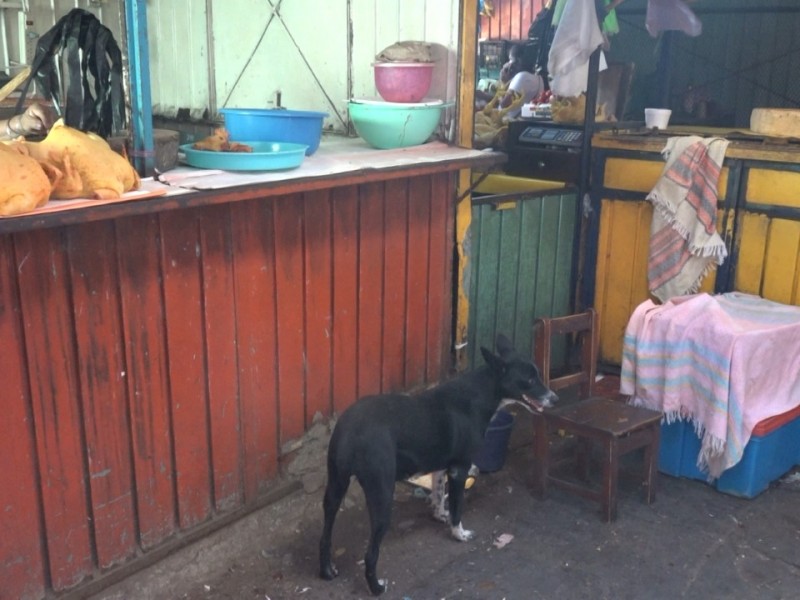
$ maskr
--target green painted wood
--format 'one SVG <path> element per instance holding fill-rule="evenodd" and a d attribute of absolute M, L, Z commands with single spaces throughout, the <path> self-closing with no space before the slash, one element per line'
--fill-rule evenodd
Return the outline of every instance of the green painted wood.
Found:
<path fill-rule="evenodd" d="M 521 197 L 513 208 L 497 210 L 490 204 L 477 205 L 473 208 L 472 235 L 468 256 L 470 310 L 469 314 L 468 355 L 471 366 L 480 366 L 483 362 L 479 352 L 480 346 L 491 347 L 498 331 L 508 335 L 519 350 L 529 352 L 532 346 L 532 324 L 535 317 L 568 315 L 572 304 L 570 296 L 573 253 L 577 237 L 575 213 L 577 198 L 576 193 L 529 198 Z M 564 355 L 564 343 L 559 341 L 554 349 L 555 357 Z"/>
<path fill-rule="evenodd" d="M 542 218 L 542 202 L 521 202 L 520 228 L 526 233 L 521 237 L 519 268 L 516 293 L 516 306 L 521 307 L 529 306 L 536 293 L 536 280 L 538 269 L 538 250 L 541 238 L 539 225 Z M 522 351 L 532 350 L 532 327 L 535 316 L 533 310 L 515 310 L 514 337 L 515 347 Z"/>
<path fill-rule="evenodd" d="M 515 336 L 514 323 L 517 310 L 517 289 L 520 276 L 519 268 L 521 252 L 521 240 L 525 237 L 520 226 L 524 203 L 517 203 L 515 208 L 498 211 L 500 223 L 500 236 L 498 240 L 497 281 L 497 303 L 495 315 L 494 332 L 499 332 L 505 334 L 513 340 Z"/>
<path fill-rule="evenodd" d="M 482 206 L 477 216 L 481 221 L 480 237 L 473 240 L 475 267 L 471 283 L 472 289 L 480 295 L 474 298 L 475 311 L 475 319 L 470 325 L 474 326 L 475 338 L 469 343 L 471 364 L 482 364 L 478 348 L 480 344 L 491 347 L 494 336 L 497 298 L 498 264 L 499 258 L 498 246 L 500 235 L 500 216 L 489 206 Z"/>

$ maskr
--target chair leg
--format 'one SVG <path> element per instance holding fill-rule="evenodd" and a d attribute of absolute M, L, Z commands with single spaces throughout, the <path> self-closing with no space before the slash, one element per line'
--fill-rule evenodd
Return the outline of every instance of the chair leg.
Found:
<path fill-rule="evenodd" d="M 656 423 L 652 428 L 651 441 L 645 448 L 644 453 L 645 483 L 645 502 L 650 505 L 655 499 L 657 484 L 657 475 L 660 441 L 660 424 Z"/>
<path fill-rule="evenodd" d="M 549 450 L 548 429 L 545 416 L 541 415 L 533 415 L 534 439 L 534 461 L 533 486 L 536 493 L 540 498 L 544 498 L 547 490 L 547 480 L 549 472 L 550 451 Z"/>
<path fill-rule="evenodd" d="M 578 436 L 576 443 L 576 453 L 577 457 L 576 468 L 577 475 L 581 481 L 587 482 L 589 479 L 589 469 L 591 445 L 590 440 L 582 436 Z"/>
<path fill-rule="evenodd" d="M 619 450 L 616 438 L 613 437 L 604 441 L 606 453 L 603 469 L 603 486 L 602 513 L 606 522 L 611 522 L 616 519 L 617 507 L 617 497 L 619 462 Z"/>

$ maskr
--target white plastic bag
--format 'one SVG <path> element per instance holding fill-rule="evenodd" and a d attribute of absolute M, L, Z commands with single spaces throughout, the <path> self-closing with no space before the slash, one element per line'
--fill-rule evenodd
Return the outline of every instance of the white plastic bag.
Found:
<path fill-rule="evenodd" d="M 567 0 L 555 33 L 549 54 L 548 71 L 552 79 L 551 88 L 555 95 L 571 97 L 577 96 L 586 91 L 588 79 L 588 64 L 590 56 L 604 41 L 599 25 L 593 0 Z M 605 60 L 601 58 L 600 70 L 605 69 Z"/>
<path fill-rule="evenodd" d="M 698 36 L 702 31 L 702 24 L 695 14 L 683 0 L 648 0 L 646 16 L 646 29 L 652 37 L 657 37 L 660 32 L 674 30 L 681 31 L 692 37 Z"/>

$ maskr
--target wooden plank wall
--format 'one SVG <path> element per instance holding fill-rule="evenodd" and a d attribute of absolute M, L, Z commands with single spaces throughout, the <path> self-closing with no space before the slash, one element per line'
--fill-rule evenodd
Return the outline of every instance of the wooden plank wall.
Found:
<path fill-rule="evenodd" d="M 732 277 L 728 279 L 715 270 L 706 276 L 699 291 L 710 293 L 737 291 L 753 294 L 784 304 L 800 305 L 800 196 L 797 191 L 800 180 L 800 169 L 796 165 L 731 159 L 722 170 L 718 192 L 720 202 L 716 225 L 728 245 L 729 255 L 723 267 L 730 270 Z M 594 304 L 600 315 L 600 360 L 611 365 L 620 365 L 625 328 L 634 309 L 649 296 L 647 280 L 647 257 L 653 207 L 644 197 L 655 185 L 662 167 L 655 154 L 648 156 L 632 152 L 627 156 L 611 157 L 596 149 L 603 174 L 603 188 L 601 193 Z"/>
<path fill-rule="evenodd" d="M 471 366 L 483 364 L 479 346 L 492 348 L 497 333 L 503 333 L 511 338 L 518 350 L 530 353 L 532 349 L 532 329 L 534 318 L 570 315 L 573 254 L 576 237 L 576 192 L 520 199 L 511 205 L 499 210 L 492 204 L 474 205 L 469 259 L 470 279 L 470 301 L 468 358 Z"/>
<path fill-rule="evenodd" d="M 3 383 L 0 450 L 0 599 L 41 599 L 115 567 L 216 516 L 252 503 L 269 488 L 280 467 L 281 447 L 302 435 L 318 412 L 328 418 L 363 394 L 418 387 L 441 379 L 449 369 L 453 240 L 453 175 L 442 174 L 5 235 L 0 237 L 0 332 L 4 348 L 0 379 Z"/>
<path fill-rule="evenodd" d="M 481 15 L 479 35 L 479 39 L 500 39 L 513 40 L 526 39 L 530 25 L 546 3 L 546 0 L 487 0 L 485 4 L 491 7 L 491 16 Z"/>

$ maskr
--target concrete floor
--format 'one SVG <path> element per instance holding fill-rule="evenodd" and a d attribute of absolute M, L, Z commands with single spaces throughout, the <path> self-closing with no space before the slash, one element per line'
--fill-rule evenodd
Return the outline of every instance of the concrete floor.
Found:
<path fill-rule="evenodd" d="M 620 484 L 619 517 L 612 525 L 600 521 L 598 505 L 555 489 L 542 501 L 530 489 L 532 458 L 530 415 L 517 413 L 506 465 L 498 473 L 482 474 L 467 495 L 464 524 L 478 535 L 472 542 L 462 543 L 451 538 L 447 527 L 433 520 L 420 492 L 408 484 L 398 484 L 392 526 L 382 546 L 378 575 L 389 580 L 389 588 L 382 598 L 404 600 L 470 599 L 480 600 L 581 599 L 757 599 L 800 598 L 800 473 L 792 473 L 752 501 L 722 494 L 702 482 L 660 475 L 656 502 L 648 507 L 640 500 L 634 455 L 627 460 Z M 117 600 L 133 598 L 211 600 L 352 599 L 369 598 L 360 562 L 368 535 L 367 519 L 359 486 L 353 483 L 334 532 L 334 554 L 341 575 L 331 583 L 317 578 L 326 426 L 314 427 L 289 469 L 288 477 L 302 481 L 305 488 L 172 555 L 156 565 L 95 596 L 92 600 Z M 514 537 L 501 549 L 492 543 L 504 533 Z"/>

